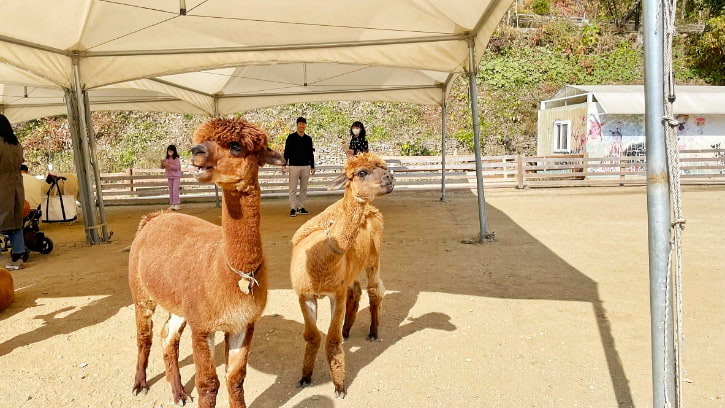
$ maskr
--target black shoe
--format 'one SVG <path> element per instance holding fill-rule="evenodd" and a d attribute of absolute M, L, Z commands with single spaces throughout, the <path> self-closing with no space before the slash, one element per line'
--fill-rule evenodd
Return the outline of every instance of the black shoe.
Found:
<path fill-rule="evenodd" d="M 299 208 L 301 209 L 297 209 L 297 213 L 301 214 L 302 215 L 307 215 L 310 213 L 304 208 Z"/>
<path fill-rule="evenodd" d="M 295 209 L 291 209 L 290 212 L 290 217 L 295 217 L 296 215 L 296 211 Z"/>

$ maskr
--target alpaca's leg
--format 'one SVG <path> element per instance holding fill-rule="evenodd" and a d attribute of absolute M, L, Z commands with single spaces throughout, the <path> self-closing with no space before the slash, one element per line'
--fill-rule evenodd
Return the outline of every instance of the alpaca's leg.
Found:
<path fill-rule="evenodd" d="M 342 346 L 342 326 L 345 315 L 345 307 L 346 292 L 343 292 L 330 296 L 332 317 L 330 327 L 327 334 L 326 349 L 327 358 L 330 368 L 330 372 L 335 390 L 335 394 L 336 398 L 345 398 L 346 394 L 346 390 L 344 382 L 345 378 L 345 371 L 344 350 Z"/>
<path fill-rule="evenodd" d="M 359 281 L 354 281 L 353 285 L 347 289 L 346 308 L 344 323 L 342 334 L 345 340 L 349 337 L 350 330 L 355 321 L 359 305 L 361 294 L 361 287 Z"/>
<path fill-rule="evenodd" d="M 377 258 L 368 266 L 367 273 L 368 286 L 367 289 L 370 305 L 371 321 L 369 334 L 367 338 L 368 340 L 373 341 L 378 339 L 378 330 L 380 318 L 383 297 L 385 292 L 385 289 L 382 281 L 379 276 L 379 258 Z"/>
<path fill-rule="evenodd" d="M 254 329 L 254 324 L 250 324 L 245 331 L 235 334 L 227 334 L 225 337 L 226 341 L 227 357 L 226 375 L 227 379 L 227 388 L 229 392 L 229 400 L 231 408 L 245 408 L 243 384 L 245 379 L 246 373 L 248 356 L 253 335 Z"/>
<path fill-rule="evenodd" d="M 162 330 L 161 335 L 163 347 L 163 353 L 166 370 L 166 380 L 171 383 L 174 403 L 183 406 L 190 397 L 185 391 L 181 382 L 178 363 L 179 355 L 179 343 L 181 335 L 186 325 L 186 319 L 180 316 L 169 313 L 169 317 Z"/>
<path fill-rule="evenodd" d="M 193 355 L 196 371 L 195 384 L 199 394 L 198 408 L 211 408 L 215 407 L 217 394 L 220 383 L 217 377 L 212 355 L 213 345 L 213 333 L 203 332 L 195 332 L 192 325 L 192 339 Z"/>
<path fill-rule="evenodd" d="M 156 307 L 156 303 L 150 300 L 135 303 L 135 308 L 137 332 L 137 345 L 138 351 L 135 380 L 132 391 L 133 395 L 137 395 L 142 392 L 147 393 L 149 388 L 146 379 L 146 370 L 148 363 L 148 359 L 152 342 L 152 329 L 153 327 L 152 316 Z"/>
<path fill-rule="evenodd" d="M 306 342 L 306 346 L 303 363 L 302 377 L 297 386 L 303 387 L 311 382 L 311 379 L 317 352 L 321 342 L 321 336 L 319 331 L 316 326 L 317 312 L 317 299 L 312 295 L 299 295 L 299 301 L 304 318 L 305 326 L 303 336 Z"/>

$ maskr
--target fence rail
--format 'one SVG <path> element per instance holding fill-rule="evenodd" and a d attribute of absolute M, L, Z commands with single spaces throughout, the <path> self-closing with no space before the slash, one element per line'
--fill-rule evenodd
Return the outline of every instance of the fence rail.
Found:
<path fill-rule="evenodd" d="M 597 158 L 582 154 L 530 156 L 519 155 L 487 156 L 482 158 L 483 177 L 485 188 L 530 188 L 584 186 L 625 186 L 646 184 L 646 169 L 645 156 L 630 156 Z M 105 204 L 111 205 L 162 202 L 168 197 L 167 182 L 162 170 L 130 169 L 124 173 L 109 173 L 100 175 Z M 428 156 L 424 157 L 386 157 L 389 168 L 395 172 L 396 190 L 440 190 L 441 178 L 441 156 Z M 683 184 L 725 184 L 725 149 L 710 149 L 706 150 L 681 150 L 681 175 Z M 475 156 L 462 156 L 446 156 L 446 190 L 476 189 Z M 288 178 L 276 167 L 262 167 L 259 174 L 262 196 L 287 196 Z M 187 171 L 180 181 L 181 196 L 184 201 L 210 201 L 216 198 L 217 191 L 214 185 L 198 183 Z M 310 177 L 308 195 L 340 194 L 334 191 L 327 191 L 327 186 L 342 170 L 342 166 L 318 166 L 316 174 Z"/>

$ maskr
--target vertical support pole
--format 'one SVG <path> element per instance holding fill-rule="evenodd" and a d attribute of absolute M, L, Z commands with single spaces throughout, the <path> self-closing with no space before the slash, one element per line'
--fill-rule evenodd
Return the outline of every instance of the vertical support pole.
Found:
<path fill-rule="evenodd" d="M 89 207 L 84 212 L 84 224 L 92 245 L 99 243 L 98 231 L 95 227 L 97 226 L 96 209 L 94 203 L 91 176 L 90 149 L 87 142 L 89 133 L 84 100 L 82 83 L 80 75 L 79 62 L 78 57 L 74 56 L 72 59 L 72 84 L 73 88 L 72 93 L 74 97 L 77 113 L 79 133 L 78 143 L 80 148 L 81 160 L 83 167 L 82 173 L 78 173 L 79 179 L 79 189 L 83 195 L 83 189 L 80 188 L 80 184 L 85 184 L 85 191 L 84 206 Z"/>
<path fill-rule="evenodd" d="M 589 175 L 589 153 L 584 151 L 582 159 L 582 165 L 583 179 L 586 181 Z"/>
<path fill-rule="evenodd" d="M 675 391 L 674 332 L 673 326 L 672 293 L 668 291 L 670 242 L 671 213 L 663 117 L 664 113 L 664 40 L 663 5 L 661 0 L 644 0 L 645 70 L 645 120 L 647 171 L 647 195 L 651 328 L 653 396 L 653 407 L 676 407 Z"/>
<path fill-rule="evenodd" d="M 95 212 L 92 203 L 90 187 L 88 181 L 87 167 L 83 150 L 82 135 L 80 124 L 77 96 L 73 89 L 66 89 L 64 90 L 67 107 L 69 124 L 74 155 L 74 159 L 78 181 L 78 185 L 85 229 L 86 242 L 91 245 L 98 243 L 98 236 L 96 231 L 92 228 L 95 224 Z"/>
<path fill-rule="evenodd" d="M 109 242 L 108 228 L 106 224 L 105 208 L 102 190 L 102 186 L 96 152 L 95 133 L 92 124 L 92 119 L 88 92 L 84 90 L 83 92 L 83 104 L 85 108 L 85 119 L 87 126 L 87 139 L 89 147 L 89 156 L 90 162 L 93 172 L 93 177 L 95 182 L 96 192 L 96 204 L 100 221 L 102 234 L 101 237 L 103 242 Z"/>
<path fill-rule="evenodd" d="M 480 233 L 479 242 L 491 241 L 494 237 L 489 232 L 483 182 L 482 157 L 480 138 L 480 126 L 479 122 L 476 80 L 477 63 L 475 57 L 475 38 L 468 38 L 469 57 L 468 59 L 469 93 L 474 135 L 474 149 L 476 164 L 476 177 Z"/>
<path fill-rule="evenodd" d="M 215 192 L 215 208 L 220 208 L 219 189 L 218 185 L 216 184 L 214 184 Z"/>
<path fill-rule="evenodd" d="M 446 111 L 445 90 L 443 90 L 443 101 L 441 105 L 441 121 L 442 125 L 441 136 L 441 190 L 440 201 L 446 201 L 445 181 L 446 163 Z"/>

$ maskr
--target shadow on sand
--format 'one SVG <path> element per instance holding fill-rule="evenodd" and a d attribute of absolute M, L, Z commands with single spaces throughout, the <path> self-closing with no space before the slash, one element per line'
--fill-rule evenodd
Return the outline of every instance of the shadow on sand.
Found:
<path fill-rule="evenodd" d="M 388 291 L 384 301 L 380 332 L 383 342 L 365 342 L 369 311 L 360 309 L 358 319 L 345 346 L 348 385 L 352 384 L 360 371 L 398 341 L 416 332 L 427 329 L 451 331 L 456 329 L 449 316 L 442 313 L 430 313 L 411 320 L 408 315 L 422 291 L 508 299 L 533 299 L 586 302 L 591 304 L 605 355 L 613 388 L 619 406 L 633 406 L 629 383 L 614 342 L 609 321 L 595 282 L 563 260 L 497 208 L 488 206 L 489 221 L 499 241 L 484 245 L 463 245 L 460 240 L 472 236 L 478 224 L 476 211 L 470 211 L 470 202 L 476 198 L 468 192 L 449 195 L 449 203 L 435 203 L 430 197 L 396 203 L 395 194 L 375 202 L 386 219 L 385 242 L 383 246 L 381 276 Z M 40 298 L 99 295 L 104 296 L 61 318 L 54 317 L 70 309 L 65 308 L 35 318 L 44 319 L 44 325 L 5 341 L 0 346 L 0 357 L 19 347 L 44 340 L 59 334 L 71 333 L 104 321 L 130 303 L 125 266 L 104 270 L 79 266 L 74 275 L 78 283 L 63 293 L 53 290 L 54 281 L 69 278 L 48 273 L 33 279 L 36 283 L 21 291 L 14 306 L 0 314 L 2 320 L 36 304 Z M 277 380 L 251 403 L 252 407 L 281 406 L 298 392 L 295 385 L 299 378 L 304 347 L 302 323 L 279 316 L 266 315 L 258 322 L 249 363 L 257 370 L 277 376 Z M 288 276 L 290 254 L 286 243 L 298 224 L 290 224 L 289 230 L 264 230 L 265 219 L 278 218 L 274 225 L 282 225 L 284 203 L 272 200 L 263 202 L 263 236 L 270 272 L 270 289 L 291 289 Z M 325 358 L 319 354 L 312 383 L 330 383 L 330 396 L 332 388 Z M 452 256 L 463 257 L 472 268 L 450 268 L 445 261 Z M 420 260 L 420 251 L 430 251 L 440 248 L 433 263 Z M 315 198 L 310 207 L 323 208 L 333 202 L 334 198 Z M 453 236 L 440 232 L 436 226 L 449 223 L 457 233 Z M 327 396 L 321 396 L 311 405 L 326 407 L 334 405 Z M 405 231 L 407 236 L 420 236 L 424 239 L 405 241 L 396 238 L 396 232 Z M 498 269 L 486 268 L 486 261 L 492 257 L 497 257 Z M 150 386 L 164 377 L 162 373 L 150 373 Z M 216 356 L 218 364 L 223 364 L 222 345 L 217 345 Z M 443 249 L 446 245 L 424 246 L 429 241 L 445 242 L 452 251 Z M 190 354 L 179 363 L 183 365 L 194 364 Z M 161 358 L 158 347 L 154 347 L 151 358 Z M 193 388 L 193 377 L 186 382 L 187 393 Z M 127 358 L 130 367 L 136 362 L 134 355 Z M 273 242 L 275 251 L 273 260 L 270 253 Z M 54 261 L 65 262 L 59 256 Z M 303 401 L 295 406 L 307 406 Z M 99 252 L 103 249 L 85 248 Z M 328 328 L 319 326 L 324 333 Z"/>

